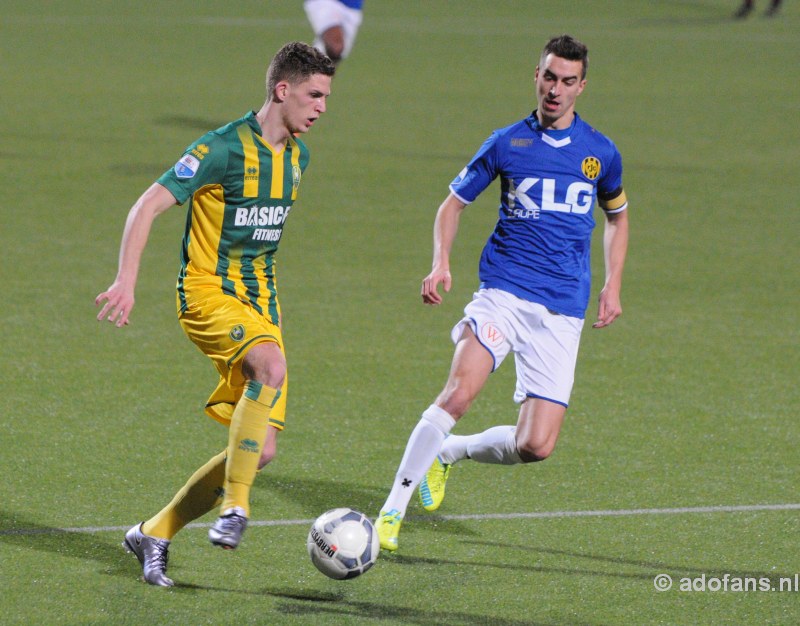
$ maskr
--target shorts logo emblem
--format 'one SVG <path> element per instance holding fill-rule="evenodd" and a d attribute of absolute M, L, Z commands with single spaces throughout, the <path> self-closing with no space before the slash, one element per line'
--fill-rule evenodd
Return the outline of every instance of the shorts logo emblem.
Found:
<path fill-rule="evenodd" d="M 505 339 L 503 334 L 493 322 L 486 322 L 481 329 L 481 338 L 491 347 L 498 347 Z"/>
<path fill-rule="evenodd" d="M 232 328 L 229 334 L 230 338 L 234 341 L 239 342 L 243 340 L 245 336 L 245 328 L 241 325 L 237 325 L 233 328 Z"/>

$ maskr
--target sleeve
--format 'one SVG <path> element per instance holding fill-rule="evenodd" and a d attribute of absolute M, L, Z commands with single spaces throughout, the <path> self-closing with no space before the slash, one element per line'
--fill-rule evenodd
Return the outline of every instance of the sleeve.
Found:
<path fill-rule="evenodd" d="M 468 164 L 451 183 L 449 187 L 451 192 L 464 204 L 470 204 L 491 184 L 498 174 L 498 151 L 497 147 L 498 135 L 495 131 L 483 144 Z"/>
<path fill-rule="evenodd" d="M 167 188 L 175 197 L 179 204 L 183 204 L 192 194 L 202 187 L 211 184 L 221 183 L 227 167 L 228 155 L 227 145 L 214 133 L 208 133 L 189 146 L 177 163 L 160 177 L 157 182 Z"/>
<path fill-rule="evenodd" d="M 597 196 L 600 207 L 607 213 L 616 213 L 624 211 L 627 207 L 627 198 L 622 185 L 622 161 L 620 153 L 612 143 L 611 146 L 612 150 L 611 157 L 603 175 L 599 178 Z"/>

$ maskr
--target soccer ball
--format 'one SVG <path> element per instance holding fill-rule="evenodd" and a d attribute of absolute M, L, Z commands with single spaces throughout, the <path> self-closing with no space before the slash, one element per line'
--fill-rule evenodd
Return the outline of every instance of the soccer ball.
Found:
<path fill-rule="evenodd" d="M 378 534 L 372 523 L 364 514 L 349 508 L 337 508 L 323 513 L 312 525 L 307 538 L 307 549 L 312 562 L 320 572 L 333 579 L 348 579 L 356 577 L 364 573 L 375 563 L 380 550 Z"/>

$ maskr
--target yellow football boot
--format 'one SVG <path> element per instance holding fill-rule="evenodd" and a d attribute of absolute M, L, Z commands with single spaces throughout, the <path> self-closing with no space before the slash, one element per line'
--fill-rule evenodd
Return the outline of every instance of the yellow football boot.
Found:
<path fill-rule="evenodd" d="M 450 471 L 451 465 L 442 463 L 438 455 L 419 485 L 418 490 L 419 495 L 422 506 L 427 511 L 434 511 L 438 509 L 444 499 L 446 482 Z"/>
<path fill-rule="evenodd" d="M 398 547 L 398 537 L 401 524 L 402 518 L 398 510 L 394 509 L 387 512 L 381 511 L 375 525 L 380 541 L 380 547 L 385 550 L 396 551 Z"/>

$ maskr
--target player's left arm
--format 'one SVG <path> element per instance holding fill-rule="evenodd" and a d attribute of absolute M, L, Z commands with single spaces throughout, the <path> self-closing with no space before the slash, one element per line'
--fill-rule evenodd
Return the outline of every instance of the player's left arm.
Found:
<path fill-rule="evenodd" d="M 628 213 L 627 208 L 617 212 L 605 212 L 605 224 L 603 240 L 605 265 L 605 282 L 599 296 L 597 321 L 593 324 L 593 328 L 602 328 L 610 325 L 622 313 L 621 300 L 620 296 L 623 270 L 627 253 L 629 228 L 628 219 Z"/>

